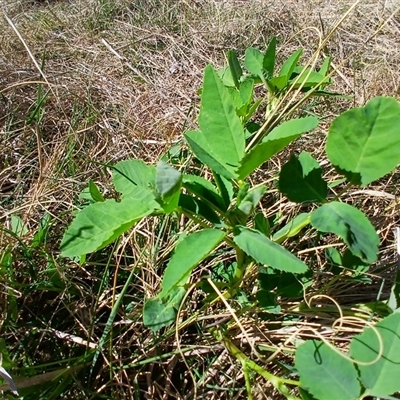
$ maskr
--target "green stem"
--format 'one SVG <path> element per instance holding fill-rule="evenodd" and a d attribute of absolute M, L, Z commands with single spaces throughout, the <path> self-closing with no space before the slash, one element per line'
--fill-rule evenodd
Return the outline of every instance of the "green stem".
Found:
<path fill-rule="evenodd" d="M 300 400 L 300 399 L 290 394 L 290 390 L 285 386 L 288 385 L 300 386 L 300 382 L 292 380 L 281 378 L 270 373 L 259 365 L 250 359 L 233 344 L 230 340 L 225 337 L 223 337 L 221 333 L 215 329 L 211 330 L 211 332 L 216 339 L 224 345 L 231 355 L 241 362 L 244 368 L 250 369 L 257 373 L 261 376 L 267 380 L 282 394 L 289 400 Z"/>
<path fill-rule="evenodd" d="M 252 392 L 251 381 L 249 374 L 249 369 L 248 369 L 246 364 L 242 364 L 243 368 L 244 377 L 245 379 L 245 383 L 246 387 L 247 395 L 248 400 L 253 400 Z"/>
<path fill-rule="evenodd" d="M 244 273 L 248 264 L 248 262 L 246 262 L 246 256 L 243 250 L 236 248 L 236 258 L 237 264 L 234 277 L 231 283 L 234 285 L 240 283 L 244 275 Z"/>
<path fill-rule="evenodd" d="M 354 185 L 350 182 L 348 182 L 346 186 L 330 201 L 337 201 L 342 195 L 348 191 L 351 186 L 353 186 Z"/>
<path fill-rule="evenodd" d="M 236 294 L 237 290 L 241 283 L 243 279 L 246 270 L 249 264 L 249 260 L 246 256 L 244 252 L 232 244 L 236 252 L 236 257 L 237 263 L 234 275 L 229 284 L 229 288 L 223 297 L 228 298 L 232 298 Z"/>

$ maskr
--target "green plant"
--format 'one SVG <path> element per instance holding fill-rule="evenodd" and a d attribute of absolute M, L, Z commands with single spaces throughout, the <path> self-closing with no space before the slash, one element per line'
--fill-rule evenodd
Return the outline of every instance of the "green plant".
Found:
<path fill-rule="evenodd" d="M 400 340 L 399 336 L 400 314 L 395 313 L 383 319 L 374 326 L 368 328 L 351 340 L 349 356 L 345 354 L 326 342 L 317 340 L 308 341 L 298 347 L 296 354 L 296 367 L 299 372 L 301 385 L 305 388 L 317 399 L 323 400 L 338 399 L 348 400 L 365 398 L 371 396 L 386 399 L 393 399 L 390 395 L 400 390 L 398 379 L 400 371 Z"/>
<path fill-rule="evenodd" d="M 185 226 L 179 236 L 173 253 L 165 269 L 159 294 L 145 303 L 143 313 L 144 324 L 156 331 L 173 323 L 188 288 L 189 279 L 194 268 L 220 250 L 234 255 L 235 261 L 231 263 L 232 271 L 224 275 L 224 281 L 203 280 L 197 284 L 210 295 L 205 302 L 205 307 L 217 297 L 214 287 L 222 290 L 225 299 L 236 296 L 247 272 L 255 265 L 259 268 L 259 290 L 255 299 L 268 313 L 275 313 L 279 308 L 275 288 L 283 296 L 301 297 L 304 288 L 312 282 L 312 272 L 308 265 L 283 246 L 307 228 L 316 241 L 325 234 L 336 234 L 347 246 L 347 253 L 332 252 L 331 257 L 341 266 L 346 256 L 346 267 L 355 277 L 361 265 L 364 269 L 377 260 L 379 237 L 366 216 L 358 209 L 341 201 L 341 197 L 353 186 L 365 186 L 391 172 L 400 162 L 398 127 L 400 122 L 400 105 L 395 99 L 383 97 L 374 98 L 365 107 L 349 110 L 335 119 L 330 127 L 326 147 L 326 156 L 346 183 L 336 194 L 331 190 L 338 182 L 324 180 L 322 166 L 308 153 L 292 154 L 277 176 L 268 177 L 290 201 L 307 206 L 308 211 L 298 214 L 282 227 L 278 221 L 267 218 L 257 209 L 273 190 L 264 182 L 253 184 L 257 169 L 303 134 L 317 128 L 317 116 L 290 118 L 311 95 L 335 95 L 324 90 L 330 80 L 328 58 L 319 69 L 298 65 L 302 50 L 293 53 L 284 63 L 279 72 L 275 75 L 276 43 L 274 38 L 264 53 L 252 48 L 246 51 L 243 68 L 234 52 L 228 52 L 228 66 L 218 72 L 208 65 L 204 73 L 198 131 L 189 131 L 184 134 L 194 159 L 180 171 L 161 160 L 155 167 L 138 160 L 121 161 L 112 167 L 113 181 L 120 198 L 105 200 L 92 181 L 87 189 L 94 201 L 77 214 L 63 238 L 61 245 L 62 255 L 69 257 L 82 257 L 109 245 L 143 218 L 171 214 L 185 219 Z M 285 385 L 291 384 L 300 386 L 319 396 L 304 377 L 312 377 L 313 370 L 303 359 L 316 353 L 308 344 L 300 347 L 296 360 L 301 376 L 300 382 L 275 377 L 241 353 L 225 336 L 214 328 L 212 332 L 245 367 L 267 377 L 286 398 L 293 398 Z M 260 83 L 266 90 L 266 99 L 257 99 L 253 88 Z M 206 178 L 200 173 L 205 167 L 212 172 Z M 266 114 L 260 116 L 263 104 Z M 357 380 L 353 372 L 350 379 Z"/>

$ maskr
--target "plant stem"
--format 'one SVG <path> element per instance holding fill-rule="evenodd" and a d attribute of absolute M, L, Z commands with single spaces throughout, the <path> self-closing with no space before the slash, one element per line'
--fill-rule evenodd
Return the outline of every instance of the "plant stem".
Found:
<path fill-rule="evenodd" d="M 246 256 L 243 250 L 236 248 L 236 258 L 237 264 L 234 277 L 231 283 L 234 285 L 240 283 L 243 277 L 246 268 L 248 264 L 248 262 L 246 262 Z"/>
<path fill-rule="evenodd" d="M 331 201 L 335 201 L 339 200 L 341 196 L 349 190 L 351 186 L 353 186 L 352 182 L 348 182 L 345 186 Z"/>
<path fill-rule="evenodd" d="M 249 374 L 249 369 L 248 369 L 246 364 L 244 362 L 243 367 L 243 372 L 245 380 L 247 395 L 248 400 L 253 400 L 251 384 L 251 382 Z"/>
<path fill-rule="evenodd" d="M 286 386 L 286 384 L 297 386 L 300 386 L 300 382 L 283 378 L 278 377 L 270 373 L 262 367 L 250 359 L 242 352 L 227 338 L 222 335 L 216 328 L 211 330 L 211 334 L 220 342 L 224 345 L 231 355 L 237 359 L 241 362 L 244 368 L 250 369 L 257 373 L 261 376 L 270 381 L 273 386 L 282 394 L 289 400 L 300 400 L 300 399 L 290 394 L 289 390 Z"/>

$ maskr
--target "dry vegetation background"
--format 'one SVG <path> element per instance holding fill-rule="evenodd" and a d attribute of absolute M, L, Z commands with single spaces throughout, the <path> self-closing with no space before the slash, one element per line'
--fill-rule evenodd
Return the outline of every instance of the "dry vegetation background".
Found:
<path fill-rule="evenodd" d="M 1 113 L 2 131 L 1 155 L 4 159 L 0 179 L 3 197 L 12 193 L 13 200 L 26 201 L 26 195 L 43 205 L 56 200 L 58 207 L 67 206 L 80 183 L 85 184 L 88 177 L 98 173 L 99 168 L 90 161 L 111 162 L 133 156 L 153 161 L 171 142 L 179 139 L 183 130 L 194 124 L 199 100 L 196 92 L 201 85 L 202 69 L 209 63 L 219 66 L 224 64 L 224 53 L 232 48 L 242 55 L 247 46 L 264 48 L 272 36 L 277 35 L 282 59 L 300 46 L 305 49 L 305 57 L 318 47 L 318 31 L 327 33 L 351 5 L 352 1 L 209 1 L 205 2 L 179 1 L 174 2 L 138 1 L 5 1 L 1 4 L 3 13 L 9 17 L 25 42 L 25 46 L 10 25 L 2 18 L 0 81 L 2 89 Z M 360 5 L 334 36 L 327 49 L 339 71 L 335 79 L 335 90 L 354 96 L 354 104 L 363 104 L 375 95 L 400 95 L 398 66 L 400 55 L 400 25 L 394 18 L 375 36 L 375 32 L 388 16 L 383 2 L 361 1 Z M 24 123 L 37 101 L 37 83 L 28 83 L 42 79 L 32 60 L 32 56 L 39 66 L 44 60 L 43 72 L 51 91 L 45 105 L 45 114 L 39 132 Z M 334 115 L 339 111 L 333 107 L 328 113 Z M 61 184 L 63 191 L 55 195 Z"/>
<path fill-rule="evenodd" d="M 0 7 L 0 225 L 0 256 L 6 248 L 13 248 L 13 269 L 19 286 L 13 288 L 17 304 L 17 315 L 9 316 L 9 281 L 0 277 L 1 336 L 6 340 L 8 351 L 19 367 L 49 365 L 29 372 L 38 374 L 74 364 L 77 357 L 84 355 L 87 343 L 98 343 L 118 285 L 111 270 L 108 285 L 100 295 L 96 284 L 101 278 L 103 265 L 99 262 L 81 267 L 57 258 L 59 241 L 80 195 L 91 177 L 106 192 L 110 190 L 108 173 L 102 165 L 129 158 L 139 158 L 152 162 L 181 138 L 184 130 L 196 124 L 203 67 L 209 63 L 222 67 L 226 51 L 233 48 L 241 57 L 248 46 L 264 49 L 273 36 L 278 37 L 279 61 L 297 49 L 304 48 L 304 60 L 318 47 L 319 35 L 325 36 L 353 2 L 343 0 L 271 1 L 97 0 L 2 0 Z M 105 349 L 90 383 L 80 376 L 71 378 L 62 397 L 41 394 L 26 398 L 192 398 L 191 379 L 178 355 L 172 355 L 161 362 L 145 362 L 161 352 L 172 352 L 177 348 L 174 336 L 158 341 L 141 325 L 140 310 L 143 298 L 156 292 L 159 279 L 150 262 L 139 276 L 134 292 L 138 293 L 137 312 L 127 318 L 124 309 L 119 317 L 119 331 L 115 332 L 114 353 Z M 400 96 L 400 22 L 385 9 L 383 1 L 362 1 L 335 33 L 325 49 L 338 69 L 331 89 L 352 96 L 351 100 L 330 100 L 319 103 L 316 111 L 324 121 L 320 134 L 312 138 L 310 144 L 318 150 L 322 145 L 328 121 L 349 107 L 363 104 L 376 95 Z M 243 385 L 240 369 L 223 350 L 195 332 L 188 332 L 181 340 L 200 350 L 194 368 L 203 371 L 198 398 L 243 398 L 244 391 L 232 391 L 236 384 Z M 383 239 L 382 255 L 384 260 L 393 258 L 393 227 L 398 221 L 398 178 L 396 173 L 374 188 L 381 195 L 358 200 L 376 224 Z M 19 240 L 28 244 L 44 213 L 51 214 L 52 226 L 44 251 L 27 261 L 18 241 L 6 233 L 13 215 L 21 216 L 29 231 Z M 64 289 L 58 292 L 38 287 L 37 282 L 46 282 L 46 273 L 50 260 L 64 281 Z M 83 338 L 85 345 L 57 337 L 51 328 Z M 265 382 L 257 381 L 259 398 L 279 398 L 269 393 Z M 35 118 L 30 118 L 38 103 L 39 86 L 47 96 Z M 249 321 L 245 321 L 254 340 L 265 340 Z M 150 237 L 154 228 L 145 226 L 141 230 Z M 336 289 L 354 295 L 354 287 Z M 284 334 L 276 333 L 275 341 L 286 341 Z M 134 254 L 137 243 L 129 242 L 130 254 Z M 34 268 L 37 281 L 26 271 Z M 109 368 L 111 364 L 129 367 L 118 369 Z M 371 292 L 371 288 L 360 288 L 359 293 Z M 30 334 L 34 328 L 42 334 Z M 218 315 L 225 310 L 211 310 Z M 122 269 L 130 262 L 125 260 Z"/>

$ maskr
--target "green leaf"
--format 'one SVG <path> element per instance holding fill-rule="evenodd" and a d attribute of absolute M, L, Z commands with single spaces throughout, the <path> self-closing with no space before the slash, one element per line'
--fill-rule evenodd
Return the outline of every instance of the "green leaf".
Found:
<path fill-rule="evenodd" d="M 174 168 L 163 161 L 159 161 L 157 165 L 156 172 L 156 187 L 159 194 L 163 197 L 169 197 L 180 190 L 182 181 L 182 177 L 181 173 Z"/>
<path fill-rule="evenodd" d="M 181 191 L 182 183 L 182 174 L 174 168 L 162 161 L 159 161 L 157 165 L 156 172 L 156 186 L 158 194 L 160 197 L 159 201 L 162 206 L 165 213 L 169 213 L 174 211 L 177 208 Z"/>
<path fill-rule="evenodd" d="M 400 120 L 400 104 L 395 98 L 377 97 L 367 103 L 365 107 L 353 109 L 345 112 L 335 119 L 330 127 L 326 147 L 326 151 L 329 159 L 339 172 L 345 175 L 349 181 L 363 187 L 389 173 L 395 169 L 400 162 L 400 136 L 399 132 Z"/>
<path fill-rule="evenodd" d="M 236 114 L 232 100 L 228 90 L 223 85 L 217 74 L 211 66 L 206 66 L 205 71 L 199 119 L 200 129 L 210 146 L 221 158 L 225 162 L 232 165 L 237 165 L 239 161 L 244 155 L 245 145 L 244 132 L 239 118 Z"/>
<path fill-rule="evenodd" d="M 319 71 L 318 72 L 325 77 L 327 77 L 328 76 L 331 63 L 331 59 L 330 57 L 326 57 Z M 324 83 L 320 85 L 319 90 L 323 90 L 326 85 L 331 83 L 331 78 L 327 78 Z"/>
<path fill-rule="evenodd" d="M 241 110 L 243 106 L 243 102 L 241 98 L 239 90 L 235 87 L 230 87 L 232 88 L 228 88 L 230 94 L 233 100 L 233 101 L 235 108 L 236 111 L 238 115 L 241 115 L 241 112 L 238 110 Z"/>
<path fill-rule="evenodd" d="M 4 338 L 0 338 L 0 347 L 1 361 L 0 365 L 7 369 L 10 369 L 15 367 L 15 363 L 11 360 L 13 359 L 11 358 L 6 345 L 6 342 Z"/>
<path fill-rule="evenodd" d="M 243 73 L 238 59 L 234 51 L 233 50 L 229 50 L 227 54 L 228 61 L 230 69 L 235 86 L 239 89 L 239 82 Z"/>
<path fill-rule="evenodd" d="M 328 75 L 331 62 L 331 56 L 330 58 L 329 56 L 325 58 L 323 63 L 319 71 L 318 71 L 321 75 L 326 76 Z"/>
<path fill-rule="evenodd" d="M 342 258 L 341 254 L 338 249 L 331 247 L 333 248 L 328 248 L 325 250 L 325 254 L 330 263 L 332 264 L 341 266 L 342 264 Z"/>
<path fill-rule="evenodd" d="M 265 82 L 265 78 L 263 74 L 264 66 L 264 54 L 260 51 L 259 50 L 252 47 L 250 47 L 246 49 L 245 55 L 245 59 L 244 63 L 246 68 L 250 73 L 259 77 Z"/>
<path fill-rule="evenodd" d="M 229 91 L 231 95 L 234 102 L 236 112 L 239 116 L 243 117 L 247 117 L 250 111 L 252 111 L 251 103 L 253 99 L 254 81 L 253 79 L 246 79 L 240 84 L 239 91 L 235 88 L 230 88 Z"/>
<path fill-rule="evenodd" d="M 236 195 L 236 204 L 239 205 L 247 194 L 249 190 L 250 186 L 248 182 L 243 182 L 239 187 L 239 188 Z"/>
<path fill-rule="evenodd" d="M 225 233 L 222 231 L 214 229 L 203 229 L 203 230 L 193 233 L 184 237 L 177 245 L 173 255 L 166 268 L 162 283 L 162 290 L 159 296 L 161 298 L 169 295 L 171 290 L 186 283 L 194 267 L 198 265 L 203 259 L 209 255 L 216 246 L 223 240 Z"/>
<path fill-rule="evenodd" d="M 348 400 L 359 399 L 361 388 L 357 378 L 357 371 L 353 363 L 340 354 L 324 343 L 316 340 L 310 340 L 299 346 L 296 352 L 295 365 L 299 373 L 301 386 L 309 391 L 317 400 Z"/>
<path fill-rule="evenodd" d="M 364 262 L 358 257 L 353 254 L 349 249 L 346 249 L 343 255 L 342 260 L 342 266 L 348 269 L 348 270 L 352 270 L 355 272 L 362 273 L 368 271 L 369 267 L 369 265 Z"/>
<path fill-rule="evenodd" d="M 313 274 L 312 270 L 308 270 L 303 274 L 294 274 L 282 271 L 277 271 L 271 268 L 260 268 L 259 271 L 258 278 L 260 289 L 267 291 L 273 291 L 275 295 L 290 298 L 300 298 L 304 296 L 305 290 L 313 284 Z"/>
<path fill-rule="evenodd" d="M 237 175 L 234 168 L 220 159 L 218 154 L 216 154 L 206 140 L 205 136 L 201 132 L 197 131 L 187 131 L 184 135 L 191 149 L 197 158 L 203 163 L 209 167 L 213 171 L 220 175 L 224 176 L 229 179 L 235 179 Z"/>
<path fill-rule="evenodd" d="M 108 200 L 104 202 L 93 203 L 79 212 L 64 235 L 61 244 L 62 255 L 68 257 L 81 256 L 99 250 L 112 242 L 136 223 L 140 219 L 150 214 L 159 207 L 155 201 L 152 193 L 144 188 L 136 187 L 136 190 L 130 192 L 129 196 L 118 203 L 114 200 Z"/>
<path fill-rule="evenodd" d="M 318 230 L 322 232 L 330 232 L 334 233 L 343 239 L 354 255 L 358 257 L 363 261 L 367 263 L 372 263 L 376 261 L 377 257 L 379 242 L 379 237 L 371 223 L 361 211 L 350 205 L 338 202 L 331 202 L 320 207 L 311 213 L 311 224 Z"/>
<path fill-rule="evenodd" d="M 307 152 L 302 152 L 298 158 L 293 154 L 288 162 L 281 169 L 279 177 L 279 189 L 290 201 L 300 203 L 325 202 L 328 192 L 328 186 L 322 177 L 322 169 L 316 160 Z"/>
<path fill-rule="evenodd" d="M 221 79 L 225 87 L 235 87 L 235 82 L 234 82 L 231 70 L 229 66 L 227 66 L 217 70 L 217 73 L 218 75 Z"/>
<path fill-rule="evenodd" d="M 145 302 L 143 312 L 143 322 L 145 326 L 149 327 L 152 331 L 156 332 L 162 328 L 170 325 L 175 321 L 176 317 L 176 310 L 170 305 L 166 304 L 162 300 L 158 298 L 153 298 L 155 299 L 150 299 Z"/>
<path fill-rule="evenodd" d="M 261 143 L 252 148 L 241 161 L 240 166 L 237 172 L 240 179 L 244 179 L 256 169 L 274 155 L 286 147 L 289 143 L 298 138 L 301 134 L 309 131 L 315 128 L 318 124 L 318 119 L 315 117 L 305 117 L 286 121 L 275 128 L 263 139 Z"/>
<path fill-rule="evenodd" d="M 201 132 L 190 131 L 185 134 L 186 139 L 197 157 L 214 171 L 231 179 L 236 177 L 234 171 L 238 166 L 244 154 L 245 148 L 245 143 L 244 130 L 240 120 L 236 113 L 234 103 L 229 91 L 223 84 L 220 78 L 211 66 L 206 66 L 205 71 L 199 119 L 199 123 Z"/>
<path fill-rule="evenodd" d="M 131 193 L 136 191 L 136 186 L 147 188 L 155 186 L 155 182 L 156 170 L 154 166 L 145 164 L 142 160 L 126 160 L 118 163 L 112 168 L 113 182 L 116 190 L 125 196 L 129 196 Z"/>
<path fill-rule="evenodd" d="M 168 162 L 174 165 L 178 165 L 181 163 L 182 159 L 186 157 L 187 151 L 187 150 L 186 146 L 182 143 L 181 139 L 180 141 L 174 144 L 169 147 L 163 152 L 159 158 L 159 160 L 161 160 L 165 162 Z"/>
<path fill-rule="evenodd" d="M 92 194 L 90 192 L 89 185 L 81 191 L 78 196 L 79 200 L 83 200 L 83 202 L 81 203 L 83 206 L 87 206 L 89 204 L 96 202 L 93 198 Z"/>
<path fill-rule="evenodd" d="M 279 75 L 279 76 L 284 77 L 286 77 L 288 81 L 290 79 L 292 74 L 296 67 L 303 50 L 299 49 L 293 53 L 289 57 L 284 63 L 281 68 Z"/>
<path fill-rule="evenodd" d="M 291 220 L 282 228 L 273 235 L 273 241 L 280 244 L 281 243 L 288 238 L 296 236 L 302 229 L 310 223 L 310 213 L 301 213 Z"/>
<path fill-rule="evenodd" d="M 294 68 L 292 77 L 289 82 L 290 86 L 296 81 L 294 88 L 299 88 L 301 85 L 303 89 L 309 89 L 315 86 L 320 86 L 321 82 L 327 84 L 329 80 L 324 78 L 326 77 L 318 72 L 313 71 L 309 68 L 305 68 L 301 66 Z"/>
<path fill-rule="evenodd" d="M 186 292 L 184 288 L 180 287 L 173 290 L 168 298 L 162 298 L 157 297 L 147 300 L 144 305 L 143 312 L 143 323 L 154 332 L 156 332 L 162 328 L 175 323 L 177 311 Z"/>
<path fill-rule="evenodd" d="M 254 210 L 265 193 L 267 189 L 266 185 L 261 185 L 259 186 L 254 188 L 247 192 L 240 204 L 237 208 L 246 216 L 249 216 Z"/>
<path fill-rule="evenodd" d="M 217 188 L 208 180 L 202 177 L 194 175 L 183 175 L 183 186 L 189 191 L 211 205 L 215 206 L 223 211 L 226 211 L 227 207 L 223 199 L 220 195 Z"/>
<path fill-rule="evenodd" d="M 213 224 L 218 225 L 222 225 L 221 220 L 212 208 L 210 208 L 208 204 L 203 201 L 203 200 L 195 198 L 189 195 L 181 194 L 179 200 L 179 205 L 182 209 L 205 219 Z"/>
<path fill-rule="evenodd" d="M 364 262 L 358 257 L 353 254 L 349 249 L 346 249 L 343 255 L 335 248 L 328 248 L 325 252 L 327 260 L 330 262 L 330 267 L 329 269 L 331 273 L 338 275 L 342 273 L 345 268 L 347 270 L 346 274 L 343 278 L 364 283 L 371 283 L 371 278 L 365 274 L 369 271 L 369 265 Z"/>
<path fill-rule="evenodd" d="M 268 85 L 274 87 L 276 87 L 279 91 L 281 90 L 287 85 L 288 81 L 287 77 L 285 76 L 276 76 L 278 77 L 274 77 L 268 81 Z"/>
<path fill-rule="evenodd" d="M 211 277 L 212 281 L 218 285 L 222 282 L 225 284 L 225 282 L 231 282 L 235 275 L 235 271 L 237 266 L 236 262 L 229 263 L 228 261 L 224 261 L 226 262 L 221 262 L 211 267 Z M 215 293 L 214 289 L 211 286 L 208 282 L 204 282 L 204 284 L 202 287 L 208 286 L 210 290 L 209 293 Z"/>
<path fill-rule="evenodd" d="M 303 388 L 299 387 L 299 392 L 301 396 L 301 399 L 304 400 L 318 400 L 316 399 L 309 393 L 305 390 Z"/>
<path fill-rule="evenodd" d="M 393 312 L 399 312 L 400 310 L 400 270 L 397 268 L 396 274 L 394 278 L 394 281 L 391 288 L 389 299 L 387 300 L 387 304 Z"/>
<path fill-rule="evenodd" d="M 241 83 L 240 86 L 239 91 L 243 106 L 249 107 L 253 98 L 254 84 L 254 80 L 252 79 L 247 79 Z"/>
<path fill-rule="evenodd" d="M 94 181 L 90 179 L 89 182 L 89 192 L 90 194 L 92 199 L 96 202 L 104 202 L 105 200 L 98 187 L 94 182 Z"/>
<path fill-rule="evenodd" d="M 291 274 L 284 272 L 280 272 L 279 278 L 276 291 L 276 294 L 283 297 L 292 298 L 302 298 L 306 292 L 307 288 L 311 287 L 314 284 L 313 273 L 310 269 L 306 273 L 302 274 Z"/>
<path fill-rule="evenodd" d="M 265 218 L 264 214 L 260 212 L 261 213 L 257 213 L 254 218 L 254 224 L 255 230 L 259 231 L 263 234 L 267 236 L 269 236 L 270 232 L 270 227 L 269 222 L 267 218 Z"/>
<path fill-rule="evenodd" d="M 251 135 L 249 132 L 254 133 L 254 131 L 251 131 L 251 128 L 257 126 L 258 124 L 253 121 L 249 123 L 247 123 L 257 110 L 263 99 L 259 99 L 249 107 L 246 114 L 243 123 L 246 124 L 245 134 L 247 140 Z"/>
<path fill-rule="evenodd" d="M 372 363 L 368 365 L 356 364 L 360 374 L 360 380 L 367 390 L 367 395 L 375 397 L 383 397 L 394 393 L 400 391 L 400 338 L 399 334 L 400 330 L 400 313 L 395 313 L 385 318 L 375 325 L 376 332 L 371 328 L 365 329 L 362 334 L 355 336 L 351 342 L 350 347 L 350 353 L 355 362 Z M 380 345 L 377 334 L 381 337 L 382 342 Z M 382 356 L 378 356 L 382 349 Z M 378 357 L 378 359 L 374 364 L 373 362 Z"/>
<path fill-rule="evenodd" d="M 275 65 L 276 57 L 276 37 L 274 37 L 270 42 L 264 54 L 263 59 L 263 68 L 268 72 L 269 78 L 273 77 Z"/>
<path fill-rule="evenodd" d="M 297 65 L 299 59 L 302 53 L 302 49 L 300 49 L 295 52 L 286 60 L 282 66 L 278 77 L 273 77 L 275 78 L 270 79 L 269 83 L 275 86 L 280 90 L 286 87 L 291 77 L 293 72 Z"/>
<path fill-rule="evenodd" d="M 219 174 L 214 173 L 214 178 L 219 190 L 221 194 L 221 196 L 225 203 L 227 209 L 232 201 L 234 194 L 234 190 L 232 181 L 226 178 L 222 175 L 217 175 Z"/>
<path fill-rule="evenodd" d="M 27 234 L 29 230 L 28 229 L 22 218 L 17 215 L 13 214 L 11 216 L 11 229 L 13 233 L 19 237 L 21 237 Z"/>
<path fill-rule="evenodd" d="M 264 311 L 273 314 L 279 314 L 281 311 L 281 306 L 277 303 L 276 299 L 276 295 L 264 290 L 258 290 L 257 294 L 256 295 L 257 300 Z"/>
<path fill-rule="evenodd" d="M 234 232 L 234 240 L 235 244 L 256 261 L 262 264 L 267 265 L 278 270 L 294 273 L 304 273 L 308 268 L 302 261 L 278 244 L 273 242 L 260 232 L 243 226 L 236 226 Z"/>

